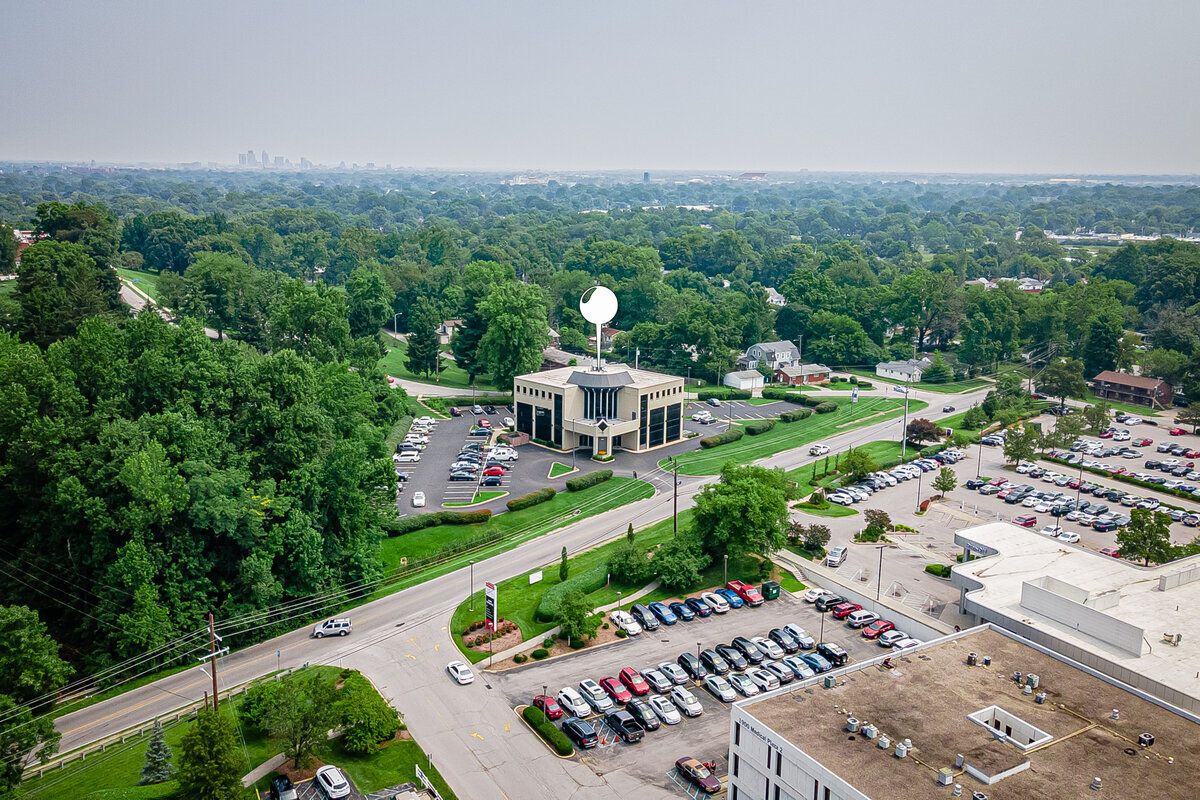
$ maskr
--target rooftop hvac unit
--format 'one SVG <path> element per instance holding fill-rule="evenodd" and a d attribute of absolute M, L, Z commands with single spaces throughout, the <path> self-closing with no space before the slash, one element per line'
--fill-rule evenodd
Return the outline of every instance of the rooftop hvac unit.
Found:
<path fill-rule="evenodd" d="M 984 793 L 979 791 L 975 791 L 972 795 L 972 800 L 989 800 L 988 796 Z"/>
<path fill-rule="evenodd" d="M 992 660 L 991 656 L 985 655 L 983 658 L 983 664 L 986 668 L 991 665 Z"/>
<path fill-rule="evenodd" d="M 854 717 L 848 717 L 846 721 L 846 730 L 850 732 L 855 733 L 859 731 L 861 726 L 860 720 Z"/>
<path fill-rule="evenodd" d="M 1020 670 L 1013 672 L 1013 680 L 1017 683 L 1021 683 L 1023 674 Z"/>
<path fill-rule="evenodd" d="M 878 728 L 870 723 L 864 723 L 861 729 L 862 734 L 868 739 L 875 739 L 879 734 Z"/>
<path fill-rule="evenodd" d="M 903 759 L 908 755 L 909 749 L 902 743 L 896 744 L 895 753 L 895 757 L 899 759 Z"/>
<path fill-rule="evenodd" d="M 978 654 L 972 652 L 967 655 L 966 665 L 973 667 L 976 666 L 978 662 Z"/>
<path fill-rule="evenodd" d="M 1039 676 L 1033 673 L 1030 673 L 1026 675 L 1025 681 L 1026 685 L 1034 689 L 1039 687 L 1040 680 Z"/>
<path fill-rule="evenodd" d="M 1033 687 L 1026 683 L 1022 688 L 1022 695 L 1029 695 L 1033 693 Z"/>
<path fill-rule="evenodd" d="M 1045 704 L 1047 700 L 1047 693 L 1043 691 L 1037 693 L 1034 698 L 1034 702 L 1037 704 Z"/>
<path fill-rule="evenodd" d="M 938 778 L 938 783 L 942 786 L 950 786 L 953 782 L 953 772 L 951 768 L 945 767 L 939 769 Z"/>
<path fill-rule="evenodd" d="M 830 675 L 824 677 L 823 682 L 823 688 L 828 689 L 834 688 L 836 681 L 834 677 Z"/>
<path fill-rule="evenodd" d="M 1138 738 L 1138 744 L 1143 747 L 1149 747 L 1153 745 L 1155 741 L 1155 735 L 1148 733 L 1141 733 Z"/>
<path fill-rule="evenodd" d="M 879 737 L 877 744 L 877 748 L 887 750 L 890 746 L 890 741 L 889 737 L 885 733 Z"/>

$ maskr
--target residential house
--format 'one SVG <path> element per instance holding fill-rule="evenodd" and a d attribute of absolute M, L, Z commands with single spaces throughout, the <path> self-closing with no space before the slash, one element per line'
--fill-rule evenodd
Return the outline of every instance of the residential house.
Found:
<path fill-rule="evenodd" d="M 764 376 L 755 369 L 729 372 L 725 374 L 723 380 L 723 384 L 730 387 L 735 390 L 749 391 L 762 388 L 765 382 Z"/>
<path fill-rule="evenodd" d="M 974 286 L 980 286 L 987 290 L 997 289 L 999 284 L 982 277 L 977 279 L 965 281 L 963 287 L 968 288 Z"/>
<path fill-rule="evenodd" d="M 766 287 L 767 299 L 768 304 L 778 307 L 785 307 L 788 303 L 787 299 L 774 287 Z"/>
<path fill-rule="evenodd" d="M 756 369 L 760 364 L 764 364 L 773 371 L 786 366 L 793 366 L 800 363 L 800 350 L 792 341 L 785 340 L 775 342 L 757 343 L 748 348 L 745 353 L 738 361 L 738 367 L 744 369 Z"/>
<path fill-rule="evenodd" d="M 443 322 L 436 328 L 440 343 L 444 345 L 449 343 L 454 333 L 464 327 L 464 321 L 461 319 L 451 319 Z"/>
<path fill-rule="evenodd" d="M 611 352 L 613 348 L 615 335 L 622 332 L 618 329 L 606 326 L 601 328 L 601 334 L 600 349 L 603 351 Z M 588 336 L 589 349 L 594 350 L 596 346 L 596 338 L 595 334 Z"/>
<path fill-rule="evenodd" d="M 778 368 L 774 374 L 774 382 L 796 386 L 828 382 L 831 372 L 828 366 L 816 363 L 808 364 L 801 363 L 795 366 Z"/>
<path fill-rule="evenodd" d="M 1021 291 L 1032 293 L 1040 293 L 1045 287 L 1046 283 L 1037 279 L 1029 277 L 1016 278 L 1014 277 L 1002 277 L 998 281 L 1015 283 L 1017 288 Z"/>
<path fill-rule="evenodd" d="M 1093 378 L 1093 392 L 1099 398 L 1143 406 L 1150 408 L 1165 408 L 1170 406 L 1175 391 L 1171 385 L 1162 380 L 1105 370 Z"/>
<path fill-rule="evenodd" d="M 919 359 L 912 359 L 901 361 L 880 362 L 876 367 L 876 375 L 881 378 L 907 382 L 919 382 L 924 371 L 932 364 L 932 360 L 926 357 Z"/>
<path fill-rule="evenodd" d="M 559 333 L 552 328 L 548 328 L 549 346 L 555 348 L 559 348 L 561 345 Z"/>

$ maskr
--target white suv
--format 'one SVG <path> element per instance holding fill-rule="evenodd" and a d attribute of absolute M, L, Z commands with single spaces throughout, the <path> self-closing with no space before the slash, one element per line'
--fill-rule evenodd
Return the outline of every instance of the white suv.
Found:
<path fill-rule="evenodd" d="M 318 639 L 328 636 L 347 636 L 352 630 L 351 618 L 338 618 L 336 619 L 330 619 L 316 625 L 313 631 L 313 636 Z"/>

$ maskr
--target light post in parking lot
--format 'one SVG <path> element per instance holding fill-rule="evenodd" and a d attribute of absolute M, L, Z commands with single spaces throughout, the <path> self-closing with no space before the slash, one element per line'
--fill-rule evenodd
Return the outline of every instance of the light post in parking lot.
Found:
<path fill-rule="evenodd" d="M 701 642 L 697 642 L 696 644 L 697 648 L 697 659 L 699 662 L 702 644 Z"/>
<path fill-rule="evenodd" d="M 546 698 L 547 689 L 548 687 L 547 685 L 543 685 L 543 691 L 542 695 L 543 699 L 543 718 L 544 723 L 548 721 L 547 718 L 546 706 L 548 705 Z"/>
<path fill-rule="evenodd" d="M 622 597 L 622 593 L 619 589 L 617 592 L 618 598 L 617 609 L 619 610 L 621 607 Z"/>
<path fill-rule="evenodd" d="M 672 456 L 672 463 L 673 485 L 673 535 L 677 538 L 678 530 L 678 511 L 677 507 L 678 501 L 678 487 L 679 485 L 677 467 L 677 456 Z"/>
<path fill-rule="evenodd" d="M 727 576 L 728 554 L 724 554 L 724 583 L 728 584 Z"/>
<path fill-rule="evenodd" d="M 821 622 L 820 625 L 820 629 L 819 644 L 823 644 L 823 636 L 824 620 L 828 609 L 820 611 Z"/>
<path fill-rule="evenodd" d="M 919 513 L 921 510 L 921 484 L 923 476 L 924 469 L 921 469 L 918 474 L 918 483 L 917 498 L 916 513 Z"/>
<path fill-rule="evenodd" d="M 470 560 L 470 588 L 469 592 L 470 600 L 470 612 L 473 612 L 474 608 L 473 602 L 474 598 L 473 566 L 475 562 L 474 560 Z"/>
<path fill-rule="evenodd" d="M 879 552 L 879 564 L 877 574 L 877 591 L 876 602 L 879 603 L 882 583 L 882 564 L 883 552 L 886 546 L 884 545 L 880 545 L 876 547 Z"/>
<path fill-rule="evenodd" d="M 976 479 L 980 478 L 981 463 L 982 463 L 983 444 L 982 440 L 983 436 L 982 431 L 981 432 L 979 444 L 979 454 L 977 460 L 977 472 Z"/>

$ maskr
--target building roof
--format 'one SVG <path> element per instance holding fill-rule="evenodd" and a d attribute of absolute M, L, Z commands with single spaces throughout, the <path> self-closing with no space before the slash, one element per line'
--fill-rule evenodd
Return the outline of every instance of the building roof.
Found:
<path fill-rule="evenodd" d="M 926 359 L 911 359 L 904 361 L 898 361 L 882 362 L 876 365 L 877 370 L 882 369 L 886 371 L 899 372 L 911 375 L 916 375 L 926 370 L 931 363 Z"/>
<path fill-rule="evenodd" d="M 1050 636 L 1193 698 L 1200 698 L 1200 621 L 1195 612 L 1200 600 L 1200 572 L 1200 555 L 1149 568 L 1053 540 L 1012 524 L 998 522 L 963 529 L 955 534 L 955 542 L 976 552 L 992 554 L 953 567 L 953 585 L 967 588 L 966 608 L 978 608 L 994 620 L 1002 616 L 1024 625 L 1030 632 Z M 1043 612 L 1051 610 L 1028 595 L 1039 587 L 1067 600 L 1060 603 L 1079 614 L 1057 613 L 1055 618 Z M 1162 633 L 1182 633 L 1178 646 L 1163 643 Z M 1098 620 L 1102 626 L 1088 634 L 1085 617 Z M 1126 649 L 1130 638 L 1138 642 L 1137 652 Z M 1184 706 L 1184 698 L 1167 697 Z M 1159 586 L 1180 583 L 1164 591 Z M 1200 699 L 1191 707 L 1200 708 Z"/>
<path fill-rule="evenodd" d="M 734 377 L 744 379 L 755 379 L 753 378 L 763 379 L 762 374 L 756 370 L 740 370 L 726 373 L 725 378 Z"/>
<path fill-rule="evenodd" d="M 824 689 L 821 677 L 738 705 L 872 800 L 910 800 L 915 797 L 950 797 L 950 789 L 936 787 L 937 771 L 949 767 L 967 799 L 977 790 L 996 798 L 1055 800 L 1102 796 L 1088 789 L 1094 777 L 1102 778 L 1102 787 L 1123 796 L 1178 798 L 1182 788 L 1200 782 L 1200 753 L 1195 722 L 994 626 L 985 626 L 945 637 L 891 658 L 892 670 L 882 667 L 877 660 L 856 664 L 838 676 L 834 688 Z M 1012 741 L 1001 740 L 992 728 L 967 718 L 994 706 L 1030 726 L 1027 736 L 1017 737 L 1023 729 L 1014 723 Z M 862 734 L 846 730 L 848 717 L 873 725 L 890 739 L 893 749 L 882 749 Z M 1012 678 L 1015 671 L 1039 676 L 1039 689 L 1027 696 Z M 987 784 L 971 772 L 994 776 L 1027 763 L 1029 767 Z M 895 758 L 894 745 L 909 738 L 913 747 L 906 758 Z M 1141 749 L 1136 742 L 1143 731 L 1155 735 L 1155 744 Z M 965 756 L 967 770 L 954 769 L 958 753 Z M 979 656 L 978 666 L 967 666 L 969 652 Z M 1044 690 L 1049 702 L 1035 703 L 1035 694 Z M 1043 733 L 1050 741 L 1029 747 L 1028 740 L 1041 741 Z M 991 658 L 990 666 L 981 665 L 985 655 Z M 1114 708 L 1120 719 L 1110 719 Z"/>
<path fill-rule="evenodd" d="M 757 343 L 753 346 L 761 349 L 766 353 L 785 353 L 798 352 L 797 346 L 789 340 L 782 340 L 778 341 L 762 343 Z"/>
<path fill-rule="evenodd" d="M 1161 385 L 1170 386 L 1161 380 L 1107 370 L 1095 376 L 1092 380 L 1108 383 L 1121 385 L 1150 390 L 1156 389 Z"/>
<path fill-rule="evenodd" d="M 600 379 L 606 381 L 623 381 L 620 383 L 587 383 L 582 385 L 627 385 L 638 389 L 663 385 L 677 382 L 682 383 L 683 379 L 679 377 L 645 370 L 634 369 L 620 364 L 605 364 L 602 371 L 598 373 L 591 369 L 591 359 L 580 358 L 580 366 L 564 367 L 517 376 L 514 380 L 521 380 L 548 386 L 561 388 L 570 385 L 580 385 L 572 378 L 577 374 L 596 376 L 608 375 L 616 377 Z"/>
<path fill-rule="evenodd" d="M 808 375 L 821 374 L 830 372 L 830 368 L 825 365 L 813 363 L 809 364 L 808 363 L 795 366 L 777 368 L 776 372 L 781 373 L 790 378 Z"/>

